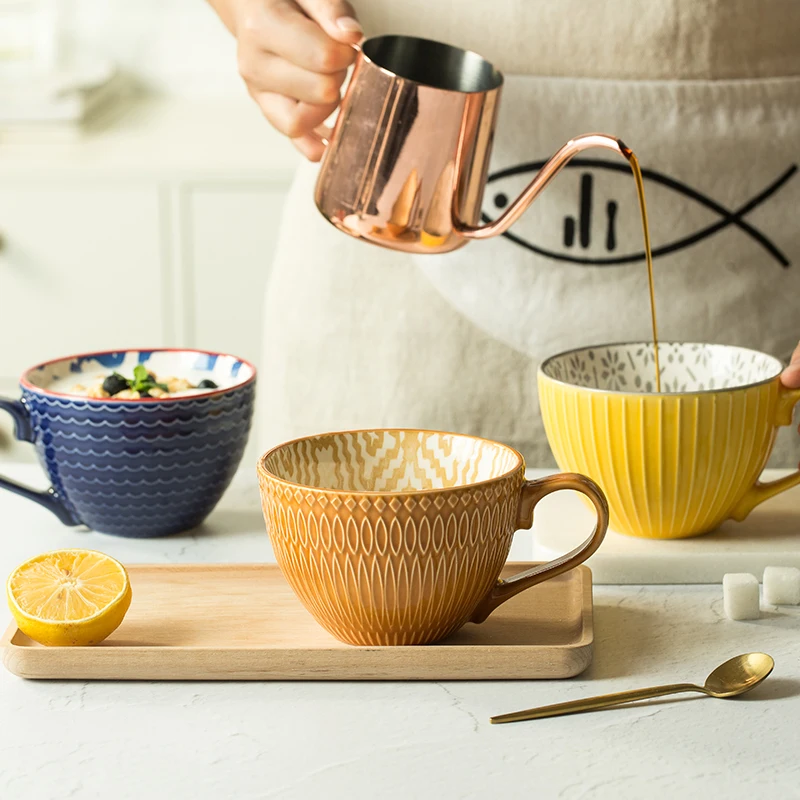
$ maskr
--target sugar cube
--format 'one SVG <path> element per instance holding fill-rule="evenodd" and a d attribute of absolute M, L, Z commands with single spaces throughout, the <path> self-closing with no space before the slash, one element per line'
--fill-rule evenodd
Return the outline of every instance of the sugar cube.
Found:
<path fill-rule="evenodd" d="M 763 579 L 764 595 L 765 602 L 774 605 L 800 605 L 800 569 L 792 567 L 767 566 L 764 571 Z"/>
<path fill-rule="evenodd" d="M 726 616 L 733 620 L 739 620 L 758 619 L 760 615 L 759 596 L 759 581 L 754 575 L 747 573 L 728 573 L 723 576 L 723 603 Z"/>

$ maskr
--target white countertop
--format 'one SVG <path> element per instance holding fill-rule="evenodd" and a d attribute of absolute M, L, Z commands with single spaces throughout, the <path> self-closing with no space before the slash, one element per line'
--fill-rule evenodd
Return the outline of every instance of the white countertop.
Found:
<path fill-rule="evenodd" d="M 160 799 L 365 798 L 555 798 L 800 797 L 800 763 L 795 740 L 800 712 L 800 608 L 765 608 L 759 622 L 731 622 L 723 618 L 720 586 L 651 586 L 601 586 L 595 588 L 595 653 L 593 665 L 577 679 L 547 682 L 336 683 L 141 683 L 27 682 L 0 669 L 0 797 L 6 800 L 57 800 L 64 798 Z M 0 490 L 0 577 L 30 555 L 58 547 L 81 546 L 99 549 L 128 562 L 272 560 L 261 519 L 254 479 L 249 469 L 236 482 L 204 528 L 189 535 L 134 541 L 64 528 L 43 509 Z M 662 683 L 703 680 L 708 671 L 727 657 L 750 650 L 764 650 L 776 659 L 775 674 L 749 697 L 723 701 L 689 695 L 589 714 L 501 726 L 490 726 L 488 716 L 524 707 Z M 31 480 L 33 465 L 0 465 L 0 471 L 19 480 Z M 527 559 L 528 537 L 516 541 L 513 556 Z M 3 607 L 0 622 L 4 628 L 11 617 Z"/>

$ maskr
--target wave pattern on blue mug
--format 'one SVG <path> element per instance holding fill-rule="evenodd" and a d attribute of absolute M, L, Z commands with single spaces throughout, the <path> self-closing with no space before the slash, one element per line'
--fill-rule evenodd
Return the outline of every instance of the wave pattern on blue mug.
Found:
<path fill-rule="evenodd" d="M 4 407 L 22 419 L 19 437 L 32 441 L 53 486 L 49 493 L 40 494 L 4 482 L 4 486 L 42 503 L 68 524 L 84 524 L 97 531 L 132 537 L 161 536 L 197 527 L 217 504 L 240 464 L 252 422 L 255 392 L 255 370 L 237 357 L 192 351 L 142 351 L 132 350 L 64 358 L 29 370 L 22 380 L 22 402 L 4 401 Z M 160 400 L 104 400 L 53 392 L 66 379 L 116 367 L 129 371 L 136 363 L 147 363 L 163 374 L 179 374 L 188 368 L 222 385 L 219 391 Z"/>
<path fill-rule="evenodd" d="M 106 423 L 104 436 L 86 434 L 86 402 L 57 401 L 26 390 L 22 400 L 30 410 L 36 437 L 34 443 L 56 491 L 79 520 L 94 529 L 125 536 L 162 535 L 195 527 L 213 509 L 235 473 L 246 445 L 252 414 L 254 388 L 252 384 L 219 396 L 190 402 L 191 414 L 183 414 L 175 402 L 154 404 L 98 404 L 91 409 L 93 424 Z M 205 453 L 198 470 L 194 466 L 195 455 Z M 56 416 L 49 413 L 54 405 L 60 409 Z M 213 451 L 218 455 L 212 459 L 206 456 Z M 148 430 L 137 434 L 136 427 Z M 123 472 L 127 480 L 118 480 Z"/>

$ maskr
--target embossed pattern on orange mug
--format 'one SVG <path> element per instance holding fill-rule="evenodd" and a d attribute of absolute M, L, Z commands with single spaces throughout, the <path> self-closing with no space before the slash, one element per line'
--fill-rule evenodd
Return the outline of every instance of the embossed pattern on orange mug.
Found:
<path fill-rule="evenodd" d="M 358 645 L 411 645 L 437 641 L 469 621 L 482 622 L 498 605 L 526 588 L 577 566 L 599 547 L 607 526 L 607 508 L 601 492 L 587 479 L 577 475 L 561 475 L 525 482 L 523 456 L 505 445 L 474 437 L 433 431 L 381 429 L 335 433 L 301 439 L 274 448 L 261 459 L 258 470 L 264 516 L 276 558 L 289 584 L 319 623 L 340 640 Z M 515 530 L 531 525 L 535 503 L 549 492 L 568 488 L 581 491 L 593 501 L 598 513 L 598 525 L 583 545 L 565 556 L 504 581 L 497 580 L 507 557 Z"/>

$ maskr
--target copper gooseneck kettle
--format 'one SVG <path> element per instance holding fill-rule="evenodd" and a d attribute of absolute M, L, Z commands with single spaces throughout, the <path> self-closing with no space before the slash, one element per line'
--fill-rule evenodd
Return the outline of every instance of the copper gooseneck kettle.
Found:
<path fill-rule="evenodd" d="M 496 220 L 482 226 L 479 222 L 503 81 L 502 73 L 478 54 L 434 41 L 408 36 L 381 36 L 363 41 L 333 131 L 321 140 L 327 145 L 316 186 L 315 201 L 321 213 L 337 228 L 357 238 L 397 250 L 419 253 L 444 253 L 462 246 L 472 239 L 484 239 L 504 233 L 514 223 L 572 157 L 587 148 L 607 148 L 630 159 L 631 151 L 616 137 L 595 133 L 578 136 L 559 149 L 521 193 Z"/>

